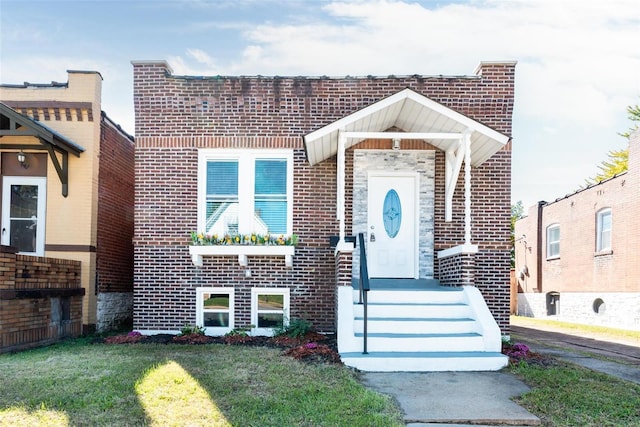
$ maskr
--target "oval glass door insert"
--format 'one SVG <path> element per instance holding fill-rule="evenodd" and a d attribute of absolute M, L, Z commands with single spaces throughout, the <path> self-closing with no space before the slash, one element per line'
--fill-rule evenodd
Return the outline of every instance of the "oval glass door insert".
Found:
<path fill-rule="evenodd" d="M 383 222 L 386 233 L 391 238 L 395 238 L 400 229 L 402 217 L 400 198 L 395 190 L 392 189 L 388 191 L 385 197 L 383 205 Z"/>

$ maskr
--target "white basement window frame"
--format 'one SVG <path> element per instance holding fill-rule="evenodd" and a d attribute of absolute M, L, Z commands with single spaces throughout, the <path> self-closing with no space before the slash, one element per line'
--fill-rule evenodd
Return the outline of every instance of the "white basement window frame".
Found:
<path fill-rule="evenodd" d="M 272 336 L 274 333 L 274 328 L 281 326 L 287 326 L 289 322 L 290 296 L 290 292 L 289 288 L 252 288 L 251 297 L 251 312 L 252 334 L 262 336 Z M 263 322 L 269 322 L 268 317 L 275 318 L 281 317 L 282 321 L 281 325 L 275 326 L 271 325 L 267 326 Z M 275 297 L 273 304 L 269 304 L 268 297 Z"/>
<path fill-rule="evenodd" d="M 206 335 L 219 336 L 226 334 L 234 329 L 234 324 L 235 304 L 234 299 L 235 293 L 233 288 L 223 287 L 202 287 L 196 289 L 196 325 L 204 327 Z M 218 298 L 220 303 L 216 304 Z M 225 305 L 225 296 L 227 299 Z"/>
<path fill-rule="evenodd" d="M 222 195 L 216 196 L 217 203 L 235 204 L 232 213 L 236 215 L 235 221 L 217 220 L 210 226 L 218 228 L 223 227 L 219 233 L 229 232 L 249 235 L 253 233 L 289 236 L 293 234 L 293 149 L 261 149 L 255 150 L 201 149 L 198 153 L 198 173 L 197 216 L 198 232 L 207 232 L 207 202 L 212 197 L 207 195 L 207 170 L 209 162 L 234 165 L 237 169 L 230 168 L 231 173 L 237 175 L 237 187 L 228 186 Z M 269 198 L 276 197 L 281 203 L 283 194 L 279 196 L 271 194 L 256 195 L 256 166 L 258 161 L 264 165 L 270 161 L 286 161 L 286 218 L 283 223 L 280 219 L 278 228 L 273 230 L 261 219 L 256 209 L 256 199 L 260 203 L 269 203 Z M 193 263 L 198 266 L 203 266 L 203 256 L 220 256 L 237 255 L 239 264 L 247 266 L 247 256 L 284 256 L 286 266 L 291 267 L 295 248 L 287 245 L 203 245 L 201 246 L 190 246 L 189 250 Z"/>

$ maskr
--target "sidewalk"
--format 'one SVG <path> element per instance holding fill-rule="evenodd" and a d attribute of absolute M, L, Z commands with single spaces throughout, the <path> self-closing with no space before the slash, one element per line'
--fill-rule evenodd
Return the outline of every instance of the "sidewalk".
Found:
<path fill-rule="evenodd" d="M 515 403 L 510 399 L 529 390 L 528 386 L 513 376 L 502 372 L 453 372 L 413 373 L 380 373 L 364 372 L 360 374 L 362 383 L 371 389 L 394 397 L 404 413 L 404 420 L 408 427 L 463 426 L 472 425 L 476 427 L 499 425 L 537 426 L 541 423 L 538 418 Z"/>

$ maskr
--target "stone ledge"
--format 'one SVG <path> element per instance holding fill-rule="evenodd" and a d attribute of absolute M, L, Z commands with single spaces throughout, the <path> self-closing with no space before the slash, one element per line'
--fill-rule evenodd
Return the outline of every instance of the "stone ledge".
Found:
<path fill-rule="evenodd" d="M 60 297 L 83 296 L 85 295 L 85 288 L 67 288 L 51 289 L 41 288 L 39 289 L 21 289 L 17 290 L 13 289 L 0 289 L 0 300 L 27 299 L 42 299 L 54 297 Z"/>

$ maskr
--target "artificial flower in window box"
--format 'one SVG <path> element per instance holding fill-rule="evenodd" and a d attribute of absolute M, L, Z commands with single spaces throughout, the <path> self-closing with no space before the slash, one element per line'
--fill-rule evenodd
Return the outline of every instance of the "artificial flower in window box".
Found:
<path fill-rule="evenodd" d="M 237 255 L 240 265 L 247 266 L 247 256 L 253 255 L 260 256 L 285 256 L 285 263 L 288 267 L 292 267 L 292 258 L 295 252 L 295 247 L 298 243 L 298 238 L 295 234 L 288 236 L 283 235 L 259 234 L 254 233 L 250 234 L 226 234 L 222 235 L 191 232 L 192 245 L 188 248 L 192 258 L 192 262 L 197 266 L 203 266 L 202 255 Z"/>

